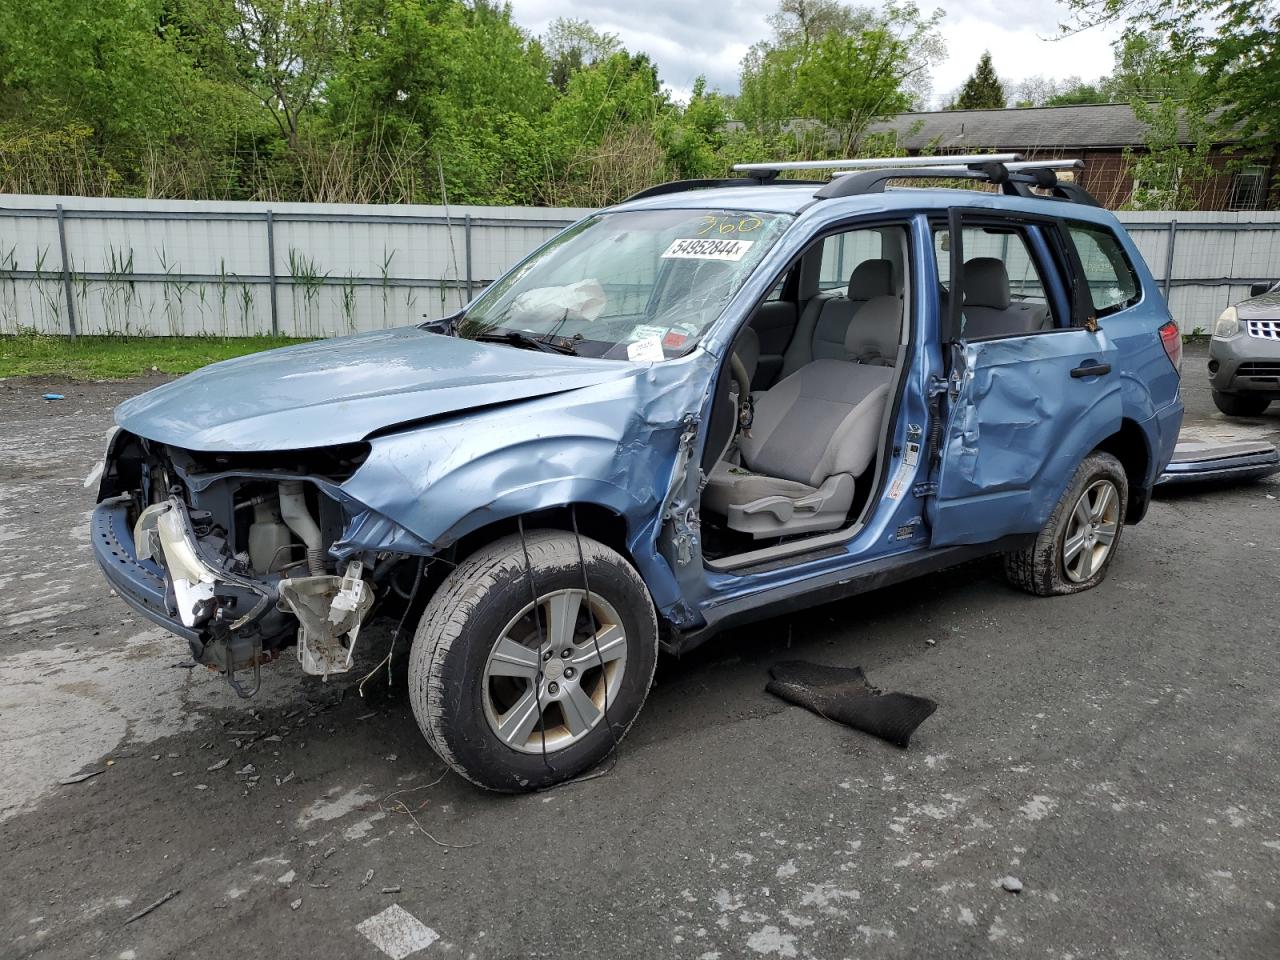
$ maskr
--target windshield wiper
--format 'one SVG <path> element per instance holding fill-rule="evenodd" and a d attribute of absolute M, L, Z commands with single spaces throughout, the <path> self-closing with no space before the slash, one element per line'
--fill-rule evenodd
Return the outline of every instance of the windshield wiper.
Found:
<path fill-rule="evenodd" d="M 472 339 L 484 342 L 497 342 L 524 349 L 532 349 L 543 352 L 564 355 L 577 355 L 577 350 L 571 344 L 546 340 L 515 330 L 503 330 L 493 329 L 476 334 Z"/>

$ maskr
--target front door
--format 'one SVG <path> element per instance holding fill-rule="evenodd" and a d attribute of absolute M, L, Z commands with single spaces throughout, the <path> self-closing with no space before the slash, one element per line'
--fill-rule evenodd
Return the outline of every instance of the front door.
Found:
<path fill-rule="evenodd" d="M 936 485 L 927 510 L 935 546 L 981 543 L 1039 530 L 1063 492 L 1078 464 L 1100 441 L 1119 429 L 1122 413 L 1120 378 L 1114 370 L 1115 348 L 1094 320 L 1086 286 L 1068 280 L 1079 275 L 1073 250 L 1064 243 L 1054 222 L 953 213 L 950 222 L 934 227 L 948 361 L 947 381 L 937 383 L 934 410 L 942 425 L 933 481 Z M 954 312 L 950 301 L 957 293 L 962 299 Z"/>

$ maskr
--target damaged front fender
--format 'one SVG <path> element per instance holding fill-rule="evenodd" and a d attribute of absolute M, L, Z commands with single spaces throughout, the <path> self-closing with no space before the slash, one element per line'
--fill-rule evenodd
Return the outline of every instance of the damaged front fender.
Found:
<path fill-rule="evenodd" d="M 593 504 L 621 517 L 626 527 L 626 547 L 650 589 L 659 611 L 685 611 L 681 588 L 658 546 L 664 504 L 670 491 L 682 435 L 703 404 L 714 360 L 699 350 L 689 357 L 637 370 L 633 376 L 563 394 L 545 397 L 372 438 L 369 457 L 341 489 L 352 519 L 330 552 L 338 559 L 383 551 L 428 554 L 447 548 L 466 535 L 500 520 L 572 504 Z"/>

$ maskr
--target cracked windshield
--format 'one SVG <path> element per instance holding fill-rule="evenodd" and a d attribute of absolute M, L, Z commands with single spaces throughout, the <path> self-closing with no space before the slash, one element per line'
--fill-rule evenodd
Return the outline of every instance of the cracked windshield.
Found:
<path fill-rule="evenodd" d="M 658 361 L 685 353 L 705 332 L 790 222 L 790 215 L 681 209 L 611 213 L 592 217 L 558 236 L 481 296 L 460 321 L 457 334 L 466 338 L 508 343 L 512 346 L 631 361 Z"/>

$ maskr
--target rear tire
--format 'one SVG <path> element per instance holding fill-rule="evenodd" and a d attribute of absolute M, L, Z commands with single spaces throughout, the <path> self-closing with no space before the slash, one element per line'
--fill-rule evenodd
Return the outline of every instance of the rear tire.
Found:
<path fill-rule="evenodd" d="M 1265 412 L 1271 401 L 1268 397 L 1245 394 L 1235 394 L 1225 393 L 1214 390 L 1212 396 L 1215 406 L 1223 413 L 1229 416 L 1258 416 Z"/>
<path fill-rule="evenodd" d="M 615 550 L 583 536 L 580 543 L 590 591 L 588 598 L 574 534 L 551 530 L 527 532 L 528 568 L 519 535 L 507 536 L 473 553 L 452 571 L 426 605 L 410 653 L 409 690 L 413 712 L 426 739 L 452 769 L 481 787 L 506 793 L 533 790 L 569 779 L 603 760 L 625 734 L 646 700 L 657 660 L 658 626 L 648 590 L 638 573 Z M 528 569 L 539 597 L 536 617 Z"/>
<path fill-rule="evenodd" d="M 1033 545 L 1025 550 L 1007 553 L 1004 559 L 1006 577 L 1012 585 L 1032 594 L 1044 596 L 1073 594 L 1094 587 L 1103 580 L 1118 547 L 1123 529 L 1128 499 L 1128 478 L 1120 462 L 1111 454 L 1095 451 L 1083 460 Z"/>

